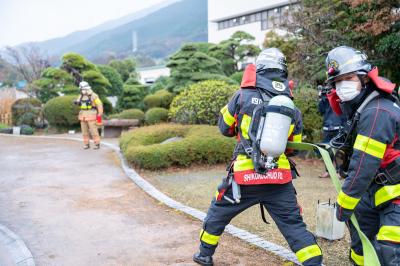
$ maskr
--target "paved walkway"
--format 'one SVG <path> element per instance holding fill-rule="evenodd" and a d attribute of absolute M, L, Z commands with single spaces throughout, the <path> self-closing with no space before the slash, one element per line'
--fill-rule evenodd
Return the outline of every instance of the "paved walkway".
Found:
<path fill-rule="evenodd" d="M 73 141 L 16 138 L 0 136 L 0 224 L 4 224 L 23 239 L 32 253 L 37 265 L 193 265 L 191 257 L 198 247 L 198 234 L 201 224 L 158 203 L 138 188 L 125 176 L 120 168 L 117 156 L 110 150 L 104 148 L 98 151 L 81 149 L 81 144 Z M 215 258 L 216 265 L 281 265 L 280 260 L 259 249 L 254 248 L 237 239 L 229 236 L 224 236 Z"/>

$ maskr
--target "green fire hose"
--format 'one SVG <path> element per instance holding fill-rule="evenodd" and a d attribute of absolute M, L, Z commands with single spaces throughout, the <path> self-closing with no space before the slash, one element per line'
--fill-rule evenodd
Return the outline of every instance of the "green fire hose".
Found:
<path fill-rule="evenodd" d="M 302 150 L 317 151 L 321 154 L 322 158 L 330 176 L 336 190 L 339 193 L 341 189 L 341 183 L 338 177 L 334 166 L 333 165 L 329 152 L 325 149 L 314 144 L 308 143 L 300 143 L 288 142 L 287 147 L 293 149 L 298 150 Z M 350 220 L 356 229 L 360 238 L 362 242 L 364 258 L 364 265 L 373 266 L 380 266 L 380 262 L 373 246 L 369 240 L 361 230 L 359 226 L 356 218 L 353 213 Z"/>

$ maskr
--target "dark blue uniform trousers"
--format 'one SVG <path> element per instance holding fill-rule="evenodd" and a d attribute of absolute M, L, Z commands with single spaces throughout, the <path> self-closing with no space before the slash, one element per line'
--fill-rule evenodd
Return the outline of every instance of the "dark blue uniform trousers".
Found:
<path fill-rule="evenodd" d="M 314 255 L 305 254 L 308 259 L 303 262 L 303 265 L 321 265 L 322 261 L 322 256 L 313 234 L 306 230 L 306 226 L 300 213 L 300 208 L 297 202 L 295 188 L 291 182 L 283 185 L 262 185 L 240 186 L 242 196 L 240 204 L 233 204 L 224 199 L 217 201 L 214 197 L 203 224 L 203 229 L 200 236 L 201 243 L 200 246 L 200 251 L 203 256 L 212 256 L 218 244 L 219 237 L 223 232 L 226 225 L 230 223 L 231 219 L 243 211 L 256 204 L 262 203 L 278 227 L 280 231 L 286 239 L 292 250 L 295 253 L 303 249 L 311 246 L 314 250 L 317 249 L 320 254 Z M 231 187 L 226 191 L 225 195 L 232 198 Z"/>
<path fill-rule="evenodd" d="M 363 196 L 357 206 L 354 212 L 359 224 L 360 228 L 369 239 L 373 243 L 379 257 L 381 264 L 387 266 L 400 266 L 400 243 L 396 241 L 400 240 L 400 238 L 400 205 L 390 202 L 379 208 L 375 208 L 374 203 L 376 190 L 381 187 L 377 185 L 373 184 Z M 357 232 L 350 222 L 348 224 L 351 236 L 351 244 L 350 259 L 357 265 L 361 265 L 360 262 L 363 258 L 362 244 Z M 384 228 L 389 228 L 390 233 Z"/>

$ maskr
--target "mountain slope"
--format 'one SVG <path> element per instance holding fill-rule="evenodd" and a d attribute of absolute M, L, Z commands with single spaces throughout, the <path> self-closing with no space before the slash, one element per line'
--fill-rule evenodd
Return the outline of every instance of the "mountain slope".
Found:
<path fill-rule="evenodd" d="M 132 48 L 132 32 L 136 30 L 138 42 L 138 53 L 150 56 L 154 58 L 163 58 L 169 55 L 178 49 L 184 42 L 203 41 L 207 41 L 207 0 L 183 0 L 158 10 L 142 18 L 130 22 L 112 29 L 98 33 L 88 39 L 59 50 L 59 53 L 72 52 L 76 52 L 82 54 L 90 59 L 94 59 L 111 52 L 120 55 L 130 55 Z"/>
<path fill-rule="evenodd" d="M 120 18 L 105 22 L 95 27 L 86 30 L 78 31 L 72 33 L 65 36 L 48 40 L 41 42 L 33 43 L 43 50 L 48 52 L 49 54 L 53 54 L 57 55 L 59 54 L 68 47 L 76 45 L 101 32 L 109 30 L 133 21 L 144 17 L 175 2 L 179 0 L 166 0 L 160 4 L 152 6 L 148 8 L 127 15 Z M 22 44 L 18 46 L 26 45 L 27 44 Z"/>

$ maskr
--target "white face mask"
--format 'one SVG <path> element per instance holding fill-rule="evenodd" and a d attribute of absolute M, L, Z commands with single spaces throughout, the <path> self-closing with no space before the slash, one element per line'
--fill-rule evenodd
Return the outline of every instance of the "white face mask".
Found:
<path fill-rule="evenodd" d="M 359 86 L 359 82 L 355 81 L 350 81 L 342 80 L 344 81 L 339 81 L 335 83 L 336 85 L 336 92 L 341 101 L 344 102 L 352 100 L 360 94 Z"/>

